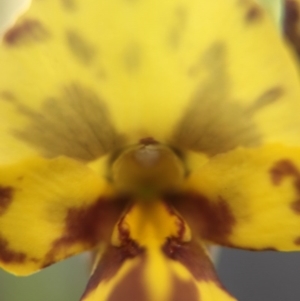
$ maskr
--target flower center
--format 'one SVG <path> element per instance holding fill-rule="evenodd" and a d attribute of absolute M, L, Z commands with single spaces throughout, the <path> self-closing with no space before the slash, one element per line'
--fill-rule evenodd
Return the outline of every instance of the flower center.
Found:
<path fill-rule="evenodd" d="M 183 162 L 175 153 L 172 149 L 165 145 L 158 143 L 150 139 L 142 139 L 139 144 L 126 148 L 117 158 L 113 163 L 111 169 L 111 176 L 115 186 L 119 191 L 127 193 L 134 193 L 143 196 L 152 196 L 158 193 L 177 190 L 180 189 L 182 183 L 185 175 L 185 170 Z"/>

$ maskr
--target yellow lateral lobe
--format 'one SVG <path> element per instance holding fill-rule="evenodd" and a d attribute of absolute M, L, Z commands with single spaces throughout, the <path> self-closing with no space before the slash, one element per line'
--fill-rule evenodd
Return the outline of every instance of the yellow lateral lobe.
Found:
<path fill-rule="evenodd" d="M 253 149 L 240 148 L 222 155 L 216 156 L 188 178 L 184 194 L 176 199 L 173 198 L 173 203 L 188 221 L 194 231 L 201 237 L 216 243 L 234 247 L 259 250 L 270 249 L 286 251 L 300 250 L 300 204 L 299 200 L 300 174 L 300 149 L 276 144 Z"/>
<path fill-rule="evenodd" d="M 61 157 L 49 160 L 38 158 L 29 159 L 13 165 L 8 165 L 0 167 L 0 266 L 8 271 L 17 275 L 27 275 L 55 262 L 89 249 L 109 238 L 114 224 L 122 211 L 124 204 L 117 198 L 113 197 L 106 181 L 100 178 L 84 165 L 71 159 Z"/>

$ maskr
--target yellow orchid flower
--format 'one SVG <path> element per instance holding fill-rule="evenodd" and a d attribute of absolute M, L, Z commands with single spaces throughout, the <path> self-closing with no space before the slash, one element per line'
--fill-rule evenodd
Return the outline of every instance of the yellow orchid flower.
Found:
<path fill-rule="evenodd" d="M 300 88 L 297 68 L 287 47 L 264 9 L 255 0 L 85 0 L 33 0 L 29 10 L 4 34 L 0 52 L 0 267 L 17 275 L 27 275 L 68 257 L 87 250 L 98 250 L 91 277 L 81 301 L 112 301 L 127 300 L 150 301 L 236 301 L 219 282 L 206 249 L 207 243 L 254 250 L 271 249 L 281 251 L 300 250 Z"/>

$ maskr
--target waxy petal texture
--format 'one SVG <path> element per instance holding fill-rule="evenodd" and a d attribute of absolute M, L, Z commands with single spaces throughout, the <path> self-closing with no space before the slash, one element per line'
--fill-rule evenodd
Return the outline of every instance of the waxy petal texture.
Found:
<path fill-rule="evenodd" d="M 163 143 L 169 143 L 176 147 L 213 155 L 242 146 L 255 146 L 271 141 L 300 145 L 299 129 L 300 93 L 296 69 L 283 42 L 266 12 L 253 0 L 222 0 L 208 1 L 190 0 L 106 1 L 90 0 L 84 1 L 34 0 L 30 9 L 4 36 L 0 54 L 1 67 L 0 82 L 0 128 L 1 134 L 0 161 L 14 160 L 35 152 L 52 157 L 63 155 L 87 161 L 93 160 L 125 144 L 150 136 Z"/>
<path fill-rule="evenodd" d="M 82 164 L 67 158 L 61 158 L 49 160 L 34 158 L 22 162 L 18 164 L 0 167 L 0 266 L 5 269 L 17 275 L 24 275 L 29 274 L 60 260 L 92 248 L 110 238 L 114 224 L 121 213 L 124 206 L 124 200 L 111 198 L 107 183 Z"/>
<path fill-rule="evenodd" d="M 188 178 L 186 190 L 180 195 L 168 196 L 169 203 L 173 204 L 184 216 L 194 231 L 202 238 L 221 245 L 254 250 L 272 250 L 287 251 L 300 250 L 300 149 L 278 145 L 269 145 L 256 149 L 238 149 L 229 153 L 217 156 Z"/>

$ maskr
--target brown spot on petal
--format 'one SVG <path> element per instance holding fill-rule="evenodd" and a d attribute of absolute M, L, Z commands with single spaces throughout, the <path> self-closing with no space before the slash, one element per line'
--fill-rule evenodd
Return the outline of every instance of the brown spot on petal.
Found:
<path fill-rule="evenodd" d="M 295 179 L 294 180 L 293 183 L 297 194 L 296 198 L 291 204 L 291 208 L 295 213 L 300 214 L 300 172 L 297 168 L 291 161 L 287 159 L 283 159 L 275 163 L 273 167 L 270 169 L 271 179 L 273 183 L 273 184 L 277 186 L 281 184 L 283 180 L 287 177 L 291 177 Z"/>
<path fill-rule="evenodd" d="M 251 23 L 256 21 L 260 21 L 263 17 L 264 16 L 263 11 L 263 9 L 257 4 L 250 0 L 239 0 L 238 3 L 238 5 L 244 8 L 246 12 L 245 15 L 245 19 L 247 23 Z"/>
<path fill-rule="evenodd" d="M 75 0 L 61 0 L 61 2 L 64 8 L 68 11 L 72 11 L 76 9 L 77 8 L 77 4 Z"/>
<path fill-rule="evenodd" d="M 16 98 L 14 94 L 10 91 L 4 90 L 6 91 L 1 91 L 0 94 L 0 98 L 8 102 L 15 102 L 16 100 Z"/>
<path fill-rule="evenodd" d="M 173 278 L 172 288 L 172 292 L 171 297 L 167 300 L 172 301 L 197 301 L 201 300 L 196 286 L 192 281 L 184 281 L 176 277 Z"/>
<path fill-rule="evenodd" d="M 300 186 L 300 174 L 298 170 L 294 165 L 292 162 L 287 159 L 283 159 L 275 163 L 273 167 L 272 167 L 270 171 L 271 175 L 271 179 L 273 183 L 273 184 L 277 186 L 281 184 L 285 177 L 291 176 L 296 177 L 297 182 Z"/>
<path fill-rule="evenodd" d="M 262 19 L 263 15 L 262 11 L 258 6 L 255 6 L 251 7 L 248 11 L 246 15 L 246 19 L 249 23 L 250 22 L 256 21 Z"/>
<path fill-rule="evenodd" d="M 0 186 L 0 215 L 2 215 L 8 208 L 12 201 L 13 197 L 13 191 L 14 191 L 12 187 L 4 187 Z"/>
<path fill-rule="evenodd" d="M 26 261 L 27 260 L 27 256 L 25 253 L 19 252 L 16 251 L 10 248 L 9 245 L 8 241 L 3 238 L 0 235 L 0 261 L 4 262 L 5 263 L 16 263 L 20 264 Z"/>
<path fill-rule="evenodd" d="M 166 199 L 169 204 L 174 206 L 183 216 L 191 227 L 203 238 L 212 241 L 216 242 L 219 244 L 227 245 L 228 243 L 227 238 L 231 233 L 236 221 L 231 209 L 225 200 L 221 198 L 217 200 L 210 200 L 200 194 L 189 192 L 190 193 L 175 194 L 166 196 Z"/>
<path fill-rule="evenodd" d="M 284 32 L 286 36 L 293 46 L 298 55 L 300 55 L 300 32 L 299 28 L 300 18 L 300 5 L 294 0 L 286 0 L 285 3 L 285 9 L 284 28 Z"/>
<path fill-rule="evenodd" d="M 42 41 L 48 38 L 49 37 L 49 33 L 42 23 L 40 21 L 36 20 L 28 19 L 26 19 L 21 21 L 21 22 L 17 24 L 9 30 L 8 30 L 4 36 L 4 41 L 7 45 L 12 46 L 16 46 L 27 42 L 38 41 Z"/>
<path fill-rule="evenodd" d="M 300 214 L 300 199 L 295 201 L 291 204 L 291 206 L 292 210 L 296 212 L 298 214 Z"/>
<path fill-rule="evenodd" d="M 66 215 L 64 232 L 57 240 L 53 242 L 52 248 L 46 256 L 44 266 L 47 266 L 55 262 L 59 254 L 62 253 L 67 257 L 67 249 L 73 245 L 79 244 L 83 244 L 89 248 L 96 246 L 99 242 L 110 239 L 112 232 L 114 226 L 128 202 L 127 198 L 120 197 L 115 199 L 107 199 L 101 198 L 91 206 L 87 207 L 73 208 L 69 208 Z"/>
<path fill-rule="evenodd" d="M 68 48 L 69 48 L 71 52 L 81 63 L 88 64 L 92 62 L 96 54 L 96 52 L 93 46 L 82 36 L 77 32 L 74 30 L 68 30 L 66 34 Z"/>
<path fill-rule="evenodd" d="M 297 237 L 294 241 L 294 243 L 296 246 L 300 246 L 300 237 Z"/>

